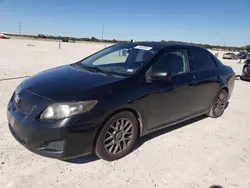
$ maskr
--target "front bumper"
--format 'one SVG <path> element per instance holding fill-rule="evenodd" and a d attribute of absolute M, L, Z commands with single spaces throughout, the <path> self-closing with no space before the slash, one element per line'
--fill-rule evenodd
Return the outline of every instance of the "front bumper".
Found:
<path fill-rule="evenodd" d="M 76 116 L 70 119 L 68 118 L 62 120 L 58 120 L 44 121 L 37 119 L 37 113 L 39 113 L 39 109 L 37 109 L 29 115 L 26 115 L 16 109 L 15 102 L 12 97 L 9 103 L 7 113 L 7 117 L 10 131 L 14 137 L 18 142 L 24 146 L 29 150 L 37 154 L 48 157 L 60 159 L 68 159 L 89 154 L 92 152 L 94 140 L 99 126 L 97 121 L 93 122 L 93 117 L 89 116 L 89 118 L 85 117 L 80 117 Z M 34 95 L 25 90 L 25 94 L 20 97 L 21 99 L 30 100 L 34 103 L 34 100 L 41 101 L 47 104 L 42 97 Z"/>

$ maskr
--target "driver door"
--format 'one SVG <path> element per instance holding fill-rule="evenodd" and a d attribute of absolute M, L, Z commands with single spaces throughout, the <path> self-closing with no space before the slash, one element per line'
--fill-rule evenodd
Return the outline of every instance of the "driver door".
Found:
<path fill-rule="evenodd" d="M 175 50 L 166 52 L 155 65 L 152 66 L 152 72 L 166 72 L 171 75 L 171 79 L 167 81 L 161 80 L 152 80 L 147 86 L 151 94 L 147 98 L 148 115 L 147 120 L 147 128 L 152 129 L 170 124 L 185 118 L 193 114 L 194 96 L 194 77 L 192 72 L 190 72 L 190 67 L 188 55 L 185 49 L 177 49 Z"/>

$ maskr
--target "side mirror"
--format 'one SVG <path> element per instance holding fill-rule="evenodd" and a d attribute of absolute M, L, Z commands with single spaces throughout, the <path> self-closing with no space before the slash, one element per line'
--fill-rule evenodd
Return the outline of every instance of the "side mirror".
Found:
<path fill-rule="evenodd" d="M 151 77 L 152 80 L 157 80 L 168 81 L 172 78 L 171 77 L 170 73 L 164 72 L 152 72 Z"/>

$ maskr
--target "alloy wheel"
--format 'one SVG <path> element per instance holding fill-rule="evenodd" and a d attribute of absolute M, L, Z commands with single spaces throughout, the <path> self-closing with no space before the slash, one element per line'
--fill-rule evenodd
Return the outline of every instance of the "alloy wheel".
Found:
<path fill-rule="evenodd" d="M 128 148 L 130 144 L 133 137 L 134 131 L 133 127 L 133 123 L 129 120 L 125 118 L 121 118 L 119 119 L 118 119 L 109 126 L 106 132 L 106 134 L 104 138 L 104 146 L 106 151 L 111 154 L 116 154 L 120 153 Z"/>
<path fill-rule="evenodd" d="M 247 74 L 248 72 L 248 67 L 246 67 L 248 66 L 244 67 L 244 73 Z"/>
<path fill-rule="evenodd" d="M 215 115 L 219 115 L 223 113 L 226 106 L 227 98 L 227 96 L 223 93 L 225 92 L 221 92 L 216 99 L 215 103 L 214 112 L 217 114 Z"/>

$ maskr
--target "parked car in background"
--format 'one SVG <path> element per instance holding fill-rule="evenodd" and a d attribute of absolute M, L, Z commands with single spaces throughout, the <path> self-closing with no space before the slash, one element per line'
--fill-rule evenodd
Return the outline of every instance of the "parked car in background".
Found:
<path fill-rule="evenodd" d="M 110 161 L 124 157 L 132 151 L 137 141 L 137 138 L 158 130 L 204 114 L 214 118 L 220 117 L 226 108 L 234 87 L 235 75 L 231 67 L 225 65 L 206 49 L 197 46 L 156 42 L 135 42 L 124 44 L 118 44 L 104 49 L 76 63 L 59 67 L 42 72 L 24 81 L 17 87 L 10 100 L 7 109 L 7 116 L 9 128 L 13 136 L 24 146 L 35 153 L 52 158 L 65 159 L 72 158 L 93 153 L 103 159 Z"/>
<path fill-rule="evenodd" d="M 237 59 L 237 55 L 235 53 L 229 52 L 230 53 L 226 53 L 223 55 L 223 59 Z"/>
<path fill-rule="evenodd" d="M 9 37 L 5 35 L 0 33 L 0 39 L 9 39 Z"/>
<path fill-rule="evenodd" d="M 242 70 L 242 74 L 240 78 L 243 80 L 250 80 L 250 58 L 248 59 L 244 62 L 244 64 Z"/>
<path fill-rule="evenodd" d="M 241 59 L 245 59 L 249 58 L 249 53 L 247 52 L 239 52 L 241 53 L 237 54 L 238 58 Z"/>

